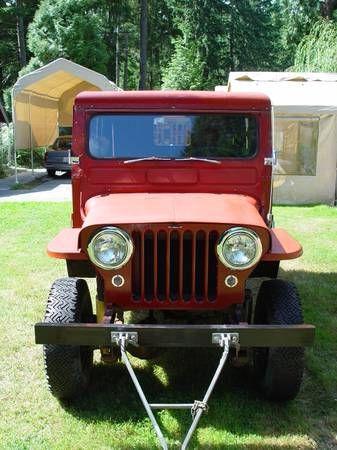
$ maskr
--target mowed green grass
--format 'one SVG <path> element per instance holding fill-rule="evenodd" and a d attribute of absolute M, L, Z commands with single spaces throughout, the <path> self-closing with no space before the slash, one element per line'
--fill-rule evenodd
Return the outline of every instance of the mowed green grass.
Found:
<path fill-rule="evenodd" d="M 42 319 L 49 288 L 54 279 L 66 275 L 63 261 L 48 258 L 45 253 L 46 244 L 61 228 L 69 225 L 70 205 L 66 203 L 3 203 L 0 207 L 0 302 L 0 449 L 157 449 L 157 440 L 124 367 L 120 364 L 111 368 L 96 364 L 90 391 L 73 405 L 60 405 L 48 392 L 44 377 L 41 347 L 34 344 L 34 323 Z M 282 276 L 297 283 L 302 298 L 306 322 L 317 325 L 317 337 L 314 347 L 306 352 L 306 371 L 302 389 L 296 400 L 285 405 L 269 403 L 259 395 L 244 371 L 227 368 L 215 390 L 210 402 L 210 412 L 202 418 L 190 448 L 201 449 L 331 449 L 337 448 L 337 246 L 337 210 L 324 206 L 307 207 L 278 207 L 274 209 L 277 225 L 287 229 L 303 243 L 305 250 L 303 258 L 282 264 Z M 133 360 L 140 379 L 149 398 L 154 401 L 188 402 L 201 398 L 217 362 L 218 350 L 195 351 L 176 350 L 167 351 L 160 359 L 151 363 Z M 178 448 L 179 442 L 190 422 L 189 412 L 166 411 L 158 413 L 160 423 L 169 439 L 171 448 Z"/>

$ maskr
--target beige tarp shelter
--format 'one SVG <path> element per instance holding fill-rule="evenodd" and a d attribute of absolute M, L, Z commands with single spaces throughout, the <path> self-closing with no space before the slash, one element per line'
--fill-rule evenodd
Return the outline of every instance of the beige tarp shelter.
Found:
<path fill-rule="evenodd" d="M 12 96 L 13 104 L 13 114 L 15 149 L 29 149 L 46 146 L 52 144 L 58 134 L 59 127 L 72 127 L 72 110 L 74 97 L 80 92 L 87 90 L 119 90 L 117 86 L 102 75 L 66 59 L 60 58 L 18 79 L 13 88 Z"/>
<path fill-rule="evenodd" d="M 229 74 L 228 86 L 216 86 L 216 90 L 251 92 L 261 92 L 267 94 L 271 99 L 274 112 L 274 147 L 277 157 L 277 164 L 274 170 L 274 202 L 281 204 L 321 203 L 331 203 L 335 202 L 336 186 L 337 134 L 337 73 L 297 73 L 275 72 L 233 72 Z"/>

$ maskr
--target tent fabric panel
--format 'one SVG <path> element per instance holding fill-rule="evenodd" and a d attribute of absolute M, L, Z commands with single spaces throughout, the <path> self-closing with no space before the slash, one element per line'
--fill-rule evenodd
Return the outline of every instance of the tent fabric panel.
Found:
<path fill-rule="evenodd" d="M 236 80 L 247 81 L 269 81 L 273 82 L 294 81 L 302 81 L 307 82 L 311 81 L 326 82 L 337 82 L 337 73 L 301 72 L 230 72 L 229 77 L 229 81 L 230 83 Z"/>
<path fill-rule="evenodd" d="M 330 112 L 337 112 L 337 92 L 336 85 L 329 82 L 296 82 L 292 81 L 274 82 L 246 81 L 234 81 L 229 84 L 229 90 L 235 92 L 262 92 L 270 97 L 272 104 L 275 108 L 281 107 L 288 112 L 306 112 L 310 114 L 314 111 L 324 114 Z"/>
<path fill-rule="evenodd" d="M 50 98 L 58 99 L 63 92 L 72 88 L 83 81 L 78 77 L 63 71 L 58 71 L 49 75 L 44 78 L 40 79 L 23 89 L 24 92 L 30 93 L 34 93 L 40 96 L 46 96 Z"/>
<path fill-rule="evenodd" d="M 46 98 L 37 97 L 26 93 L 21 93 L 16 98 L 14 102 L 15 126 L 16 130 L 15 137 L 15 145 L 17 149 L 23 149 L 43 146 L 45 142 L 53 142 L 57 134 L 58 108 L 58 104 L 56 101 Z"/>
<path fill-rule="evenodd" d="M 335 115 L 320 116 L 319 126 L 318 147 L 317 155 L 316 176 L 292 175 L 274 175 L 274 203 L 279 204 L 314 203 L 333 203 L 335 198 L 336 174 L 337 152 L 336 153 L 337 131 L 337 119 Z"/>
<path fill-rule="evenodd" d="M 59 114 L 58 118 L 59 126 L 70 127 L 72 126 L 73 112 L 73 105 L 75 96 L 79 93 L 85 91 L 100 91 L 97 87 L 87 82 L 83 81 L 75 86 L 71 89 L 64 92 L 60 98 L 59 103 Z"/>
<path fill-rule="evenodd" d="M 275 116 L 296 120 L 300 118 L 319 118 L 319 129 L 316 166 L 316 175 L 311 176 L 305 175 L 274 175 L 274 202 L 280 204 L 319 203 L 333 203 L 335 199 L 336 179 L 337 147 L 337 74 L 297 73 L 239 72 L 231 72 L 228 86 L 217 86 L 217 90 L 240 92 L 262 92 L 270 97 Z"/>
<path fill-rule="evenodd" d="M 84 90 L 121 90 L 103 75 L 72 62 L 63 58 L 60 58 L 18 79 L 13 88 L 12 98 L 13 102 L 13 115 L 15 135 L 15 148 L 19 149 L 46 146 L 52 144 L 58 134 L 58 126 L 72 126 L 72 105 L 75 95 Z"/>
<path fill-rule="evenodd" d="M 80 79 L 81 80 L 86 81 L 97 86 L 101 90 L 120 90 L 114 83 L 108 80 L 105 76 L 85 67 L 63 58 L 60 58 L 24 76 L 18 79 L 13 88 L 13 97 L 15 97 L 17 93 L 37 83 L 41 80 L 60 71 L 71 75 Z"/>

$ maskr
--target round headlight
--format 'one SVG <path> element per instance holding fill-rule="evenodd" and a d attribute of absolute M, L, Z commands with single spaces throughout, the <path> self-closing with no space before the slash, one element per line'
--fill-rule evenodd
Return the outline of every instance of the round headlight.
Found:
<path fill-rule="evenodd" d="M 217 245 L 217 253 L 220 260 L 224 265 L 232 269 L 243 270 L 251 267 L 261 258 L 262 252 L 262 245 L 259 236 L 254 231 L 238 227 L 236 228 L 231 228 L 222 235 Z"/>
<path fill-rule="evenodd" d="M 91 261 L 96 265 L 104 269 L 117 269 L 125 265 L 129 260 L 133 252 L 133 243 L 129 235 L 124 231 L 115 227 L 109 227 L 98 232 L 91 240 L 88 246 L 88 253 Z"/>

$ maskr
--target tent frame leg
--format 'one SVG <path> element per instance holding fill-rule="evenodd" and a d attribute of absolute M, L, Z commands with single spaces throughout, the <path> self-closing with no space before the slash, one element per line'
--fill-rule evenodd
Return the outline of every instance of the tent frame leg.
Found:
<path fill-rule="evenodd" d="M 192 422 L 181 446 L 181 450 L 186 450 L 201 417 L 204 412 L 208 410 L 208 402 L 210 397 L 222 371 L 229 353 L 230 346 L 235 346 L 238 350 L 239 342 L 239 337 L 238 333 L 212 333 L 212 343 L 223 349 L 218 365 L 201 402 L 197 400 L 192 403 L 149 403 L 139 382 L 126 352 L 127 345 L 137 345 L 138 341 L 138 334 L 135 332 L 112 332 L 111 337 L 112 343 L 119 346 L 121 350 L 121 357 L 126 367 L 136 389 L 143 405 L 150 419 L 159 441 L 163 450 L 167 450 L 168 446 L 167 442 L 153 413 L 154 409 L 191 409 Z"/>

